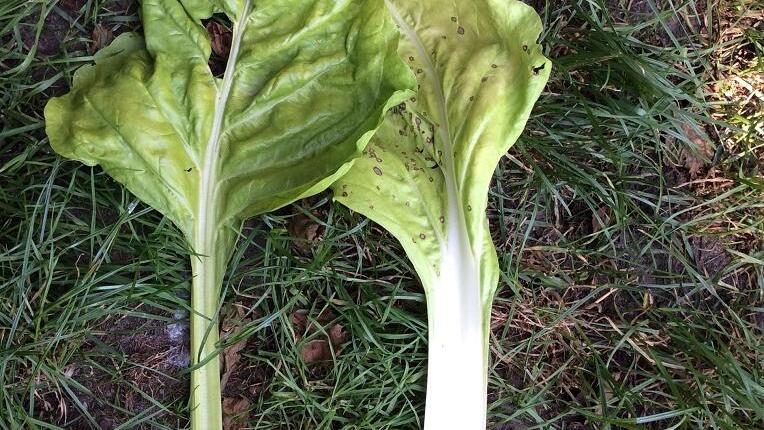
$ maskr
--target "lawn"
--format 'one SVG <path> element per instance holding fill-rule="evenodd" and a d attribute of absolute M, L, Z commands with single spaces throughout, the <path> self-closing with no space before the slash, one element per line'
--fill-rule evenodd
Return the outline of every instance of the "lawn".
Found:
<path fill-rule="evenodd" d="M 553 65 L 552 76 L 523 135 L 495 171 L 488 214 L 503 271 L 491 318 L 489 385 L 489 429 L 764 429 L 764 3 L 754 0 L 530 0 L 545 22 L 541 41 Z M 189 250 L 180 232 L 157 212 L 147 207 L 103 172 L 56 156 L 46 139 L 42 110 L 49 97 L 67 92 L 73 72 L 120 33 L 141 29 L 133 0 L 0 0 L 0 429 L 175 429 L 188 427 L 188 303 L 190 284 Z M 423 419 L 427 348 L 427 320 L 422 288 L 399 243 L 379 226 L 333 202 L 329 191 L 247 222 L 226 276 L 221 334 L 222 378 L 227 429 L 421 429 Z M 218 45 L 210 61 L 213 71 L 224 62 L 227 29 L 224 20 L 206 25 Z"/>

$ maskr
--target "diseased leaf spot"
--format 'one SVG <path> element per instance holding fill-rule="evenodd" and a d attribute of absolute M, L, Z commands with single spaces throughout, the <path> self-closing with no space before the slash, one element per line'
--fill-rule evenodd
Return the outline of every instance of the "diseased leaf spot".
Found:
<path fill-rule="evenodd" d="M 422 233 L 421 232 L 419 236 L 422 240 L 426 239 L 426 235 Z"/>
<path fill-rule="evenodd" d="M 528 47 L 527 45 L 523 45 L 522 47 L 523 51 L 528 52 Z"/>
<path fill-rule="evenodd" d="M 498 66 L 495 64 L 491 64 L 491 68 L 496 69 Z"/>
<path fill-rule="evenodd" d="M 415 103 L 417 99 L 414 97 L 413 97 L 409 100 L 413 103 Z"/>
<path fill-rule="evenodd" d="M 474 96 L 470 96 L 469 101 L 474 101 L 475 97 Z"/>
<path fill-rule="evenodd" d="M 377 166 L 376 165 L 373 169 L 374 173 L 379 176 L 382 176 L 383 174 L 381 169 Z"/>
<path fill-rule="evenodd" d="M 190 167 L 184 170 L 187 172 L 191 172 L 193 168 L 192 167 Z"/>
<path fill-rule="evenodd" d="M 488 79 L 489 78 L 484 76 L 481 80 L 481 82 L 487 82 Z"/>
<path fill-rule="evenodd" d="M 421 74 L 423 73 L 423 69 L 419 68 L 416 71 L 417 74 Z"/>
<path fill-rule="evenodd" d="M 472 209 L 471 205 L 467 205 L 467 211 L 471 211 Z"/>
<path fill-rule="evenodd" d="M 374 205 L 369 205 L 369 209 L 373 209 L 372 210 L 374 209 Z"/>
<path fill-rule="evenodd" d="M 447 36 L 445 35 L 440 36 L 443 38 L 441 39 L 445 39 L 443 40 L 447 39 Z"/>
<path fill-rule="evenodd" d="M 412 61 L 416 60 L 415 59 L 413 56 L 409 56 L 409 60 Z"/>
<path fill-rule="evenodd" d="M 348 197 L 348 193 L 347 192 L 343 192 L 342 195 L 344 197 Z"/>
<path fill-rule="evenodd" d="M 429 178 L 429 182 L 434 182 L 434 181 L 433 177 L 429 177 L 428 180 Z M 436 166 L 435 166 L 432 168 L 437 167 L 437 163 Z"/>
<path fill-rule="evenodd" d="M 465 34 L 465 30 L 464 27 L 460 26 L 459 26 L 457 30 L 457 32 L 459 35 L 463 35 Z"/>
<path fill-rule="evenodd" d="M 453 16 L 451 18 L 452 23 L 453 22 L 457 22 L 457 17 Z"/>
<path fill-rule="evenodd" d="M 443 216 L 442 215 L 439 219 L 440 223 L 443 223 L 441 224 L 445 223 L 445 217 Z"/>
<path fill-rule="evenodd" d="M 540 66 L 534 67 L 532 69 L 533 74 L 535 75 L 539 75 L 540 71 L 544 69 L 545 67 L 545 63 Z"/>
<path fill-rule="evenodd" d="M 406 203 L 405 201 L 405 206 L 410 207 L 410 203 L 408 200 Z"/>

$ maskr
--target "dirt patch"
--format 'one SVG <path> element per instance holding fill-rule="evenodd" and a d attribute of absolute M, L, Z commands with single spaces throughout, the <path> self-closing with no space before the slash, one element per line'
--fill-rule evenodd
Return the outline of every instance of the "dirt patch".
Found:
<path fill-rule="evenodd" d="M 168 411 L 163 411 L 154 403 L 181 405 L 185 404 L 189 387 L 188 376 L 184 372 L 189 363 L 189 336 L 187 318 L 179 313 L 170 324 L 167 320 L 150 320 L 133 316 L 116 316 L 108 318 L 96 329 L 95 336 L 82 347 L 83 360 L 69 367 L 65 373 L 77 384 L 72 384 L 74 397 L 60 393 L 46 399 L 38 405 L 44 420 L 72 430 L 99 428 L 103 430 L 114 429 L 138 413 L 155 412 L 154 421 L 170 425 L 182 425 L 185 419 Z M 152 425 L 147 424 L 134 427 L 138 429 L 150 429 Z"/>

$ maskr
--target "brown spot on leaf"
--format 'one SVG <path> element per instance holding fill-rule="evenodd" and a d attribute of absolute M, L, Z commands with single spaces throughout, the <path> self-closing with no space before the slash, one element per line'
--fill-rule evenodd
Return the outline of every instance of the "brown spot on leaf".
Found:
<path fill-rule="evenodd" d="M 465 34 L 465 30 L 464 27 L 460 26 L 459 26 L 457 30 L 457 32 L 459 35 L 463 35 Z"/>
<path fill-rule="evenodd" d="M 376 165 L 373 169 L 374 173 L 379 176 L 382 176 L 383 174 L 381 169 L 377 166 Z"/>

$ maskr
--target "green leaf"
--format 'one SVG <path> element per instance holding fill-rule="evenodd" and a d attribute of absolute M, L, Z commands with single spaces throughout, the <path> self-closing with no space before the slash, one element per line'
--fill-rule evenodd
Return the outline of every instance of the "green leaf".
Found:
<path fill-rule="evenodd" d="M 192 297 L 192 357 L 199 368 L 192 373 L 192 424 L 194 428 L 219 429 L 220 413 L 218 360 L 214 356 L 217 338 L 216 318 L 225 267 L 243 219 L 284 206 L 301 197 L 319 192 L 351 167 L 389 107 L 401 102 L 396 90 L 414 85 L 396 51 L 398 35 L 381 0 L 152 0 L 142 0 L 143 36 L 126 33 L 96 55 L 95 65 L 78 69 L 70 94 L 51 100 L 45 108 L 46 128 L 54 151 L 91 166 L 98 165 L 142 200 L 164 214 L 180 228 L 197 256 L 192 259 L 194 278 Z M 208 67 L 211 45 L 201 21 L 216 13 L 226 13 L 233 24 L 232 45 L 224 76 L 216 79 Z"/>
<path fill-rule="evenodd" d="M 408 63 L 419 84 L 416 96 L 389 113 L 385 122 L 351 170 L 333 186 L 336 200 L 381 224 L 401 242 L 418 273 L 427 294 L 430 344 L 427 403 L 425 421 L 427 428 L 485 428 L 487 371 L 490 307 L 498 284 L 499 266 L 486 215 L 488 189 L 496 164 L 522 132 L 533 107 L 547 81 L 551 66 L 536 42 L 542 29 L 538 16 L 529 6 L 515 0 L 480 0 L 468 2 L 450 2 L 393 0 L 386 3 L 401 32 L 400 56 Z"/>

